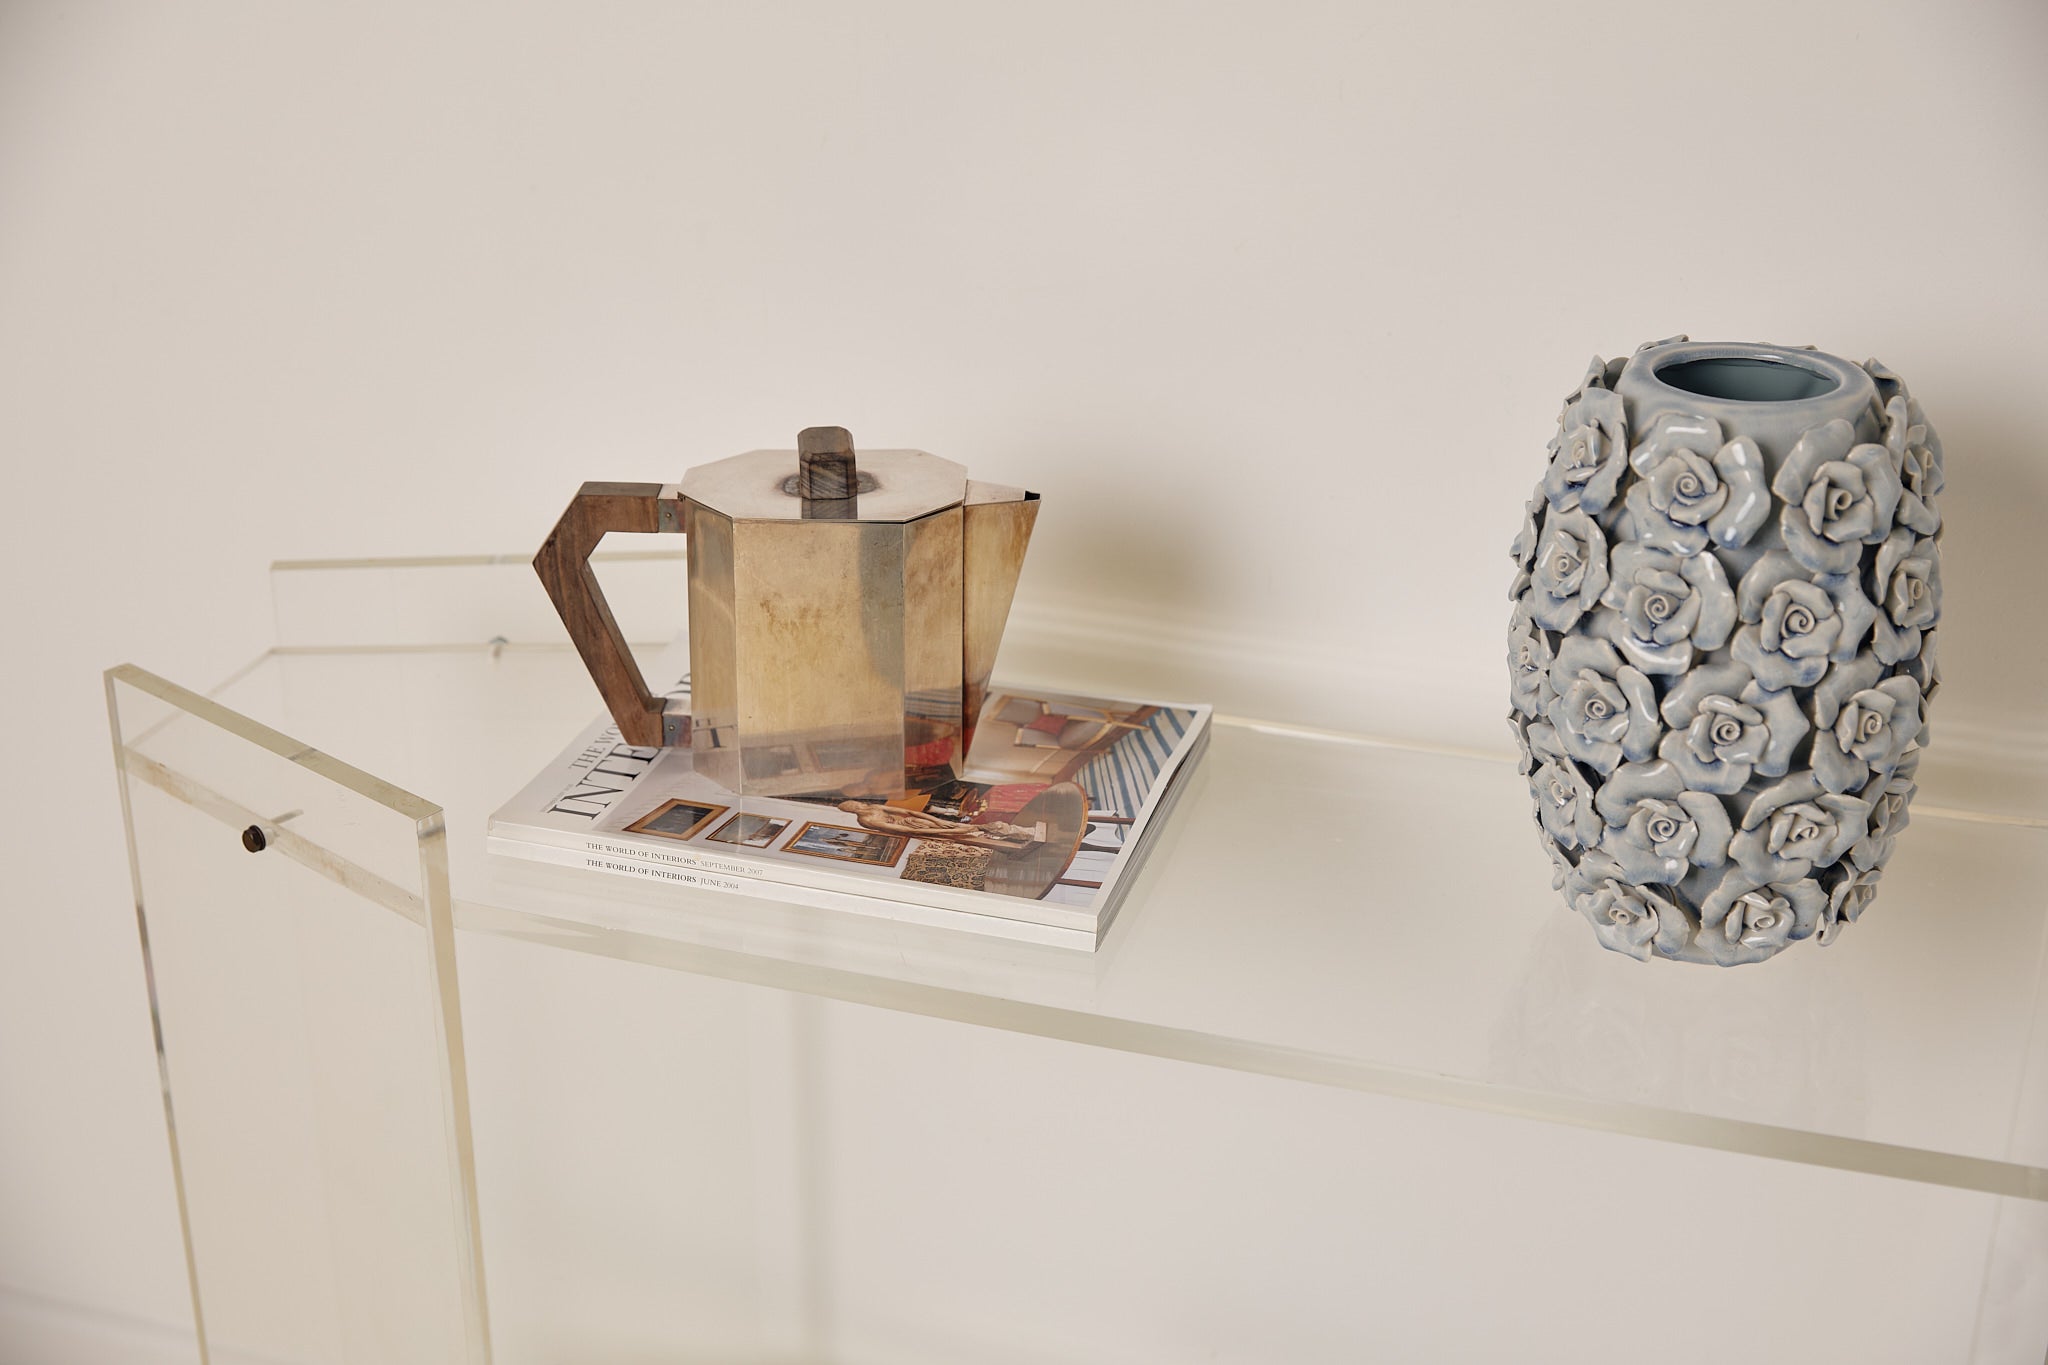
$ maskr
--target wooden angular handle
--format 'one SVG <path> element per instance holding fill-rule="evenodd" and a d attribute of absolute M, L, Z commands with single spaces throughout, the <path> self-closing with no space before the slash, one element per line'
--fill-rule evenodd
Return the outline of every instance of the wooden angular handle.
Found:
<path fill-rule="evenodd" d="M 664 742 L 662 700 L 649 691 L 587 561 L 606 532 L 683 531 L 680 515 L 663 515 L 660 484 L 590 482 L 583 484 L 534 559 L 534 567 L 626 743 L 641 747 L 661 747 Z"/>

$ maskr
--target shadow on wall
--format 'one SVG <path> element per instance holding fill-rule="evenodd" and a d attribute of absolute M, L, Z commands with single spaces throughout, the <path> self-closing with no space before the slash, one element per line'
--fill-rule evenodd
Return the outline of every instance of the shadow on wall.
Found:
<path fill-rule="evenodd" d="M 1954 740 L 2012 746 L 2034 753 L 2048 752 L 2048 454 L 2038 413 L 2016 410 L 2008 395 L 1966 391 L 1944 394 L 1940 406 L 1929 403 L 1929 415 L 1943 439 L 1946 485 L 1942 495 L 1944 608 L 1939 657 L 1945 686 L 1930 715 L 1936 745 L 1941 744 L 1944 719 L 1957 730 Z"/>
<path fill-rule="evenodd" d="M 1120 447 L 1114 451 L 1090 451 L 1075 462 L 1091 470 L 1086 498 L 1063 499 L 1049 506 L 1036 531 L 1039 540 L 1025 569 L 1053 588 L 1062 602 L 1082 601 L 1106 610 L 1134 613 L 1153 621 L 1197 620 L 1209 614 L 1230 571 L 1226 558 L 1230 541 L 1214 520 L 1217 512 L 1214 488 L 1161 487 L 1167 475 L 1184 462 L 1194 468 L 1220 468 L 1228 463 L 1220 454 L 1190 461 L 1182 451 Z"/>

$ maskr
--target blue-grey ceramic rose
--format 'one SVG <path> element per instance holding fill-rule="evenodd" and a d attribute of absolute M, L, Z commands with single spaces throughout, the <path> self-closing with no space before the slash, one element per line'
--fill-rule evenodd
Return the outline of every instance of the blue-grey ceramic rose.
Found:
<path fill-rule="evenodd" d="M 1875 361 L 1858 366 L 1807 348 L 1695 344 L 1682 337 L 1645 346 L 1624 362 L 1595 361 L 1565 403 L 1547 466 L 1515 539 L 1509 650 L 1511 720 L 1554 886 L 1606 947 L 1635 956 L 1729 965 L 1758 962 L 1807 937 L 1829 944 L 1864 913 L 1906 822 L 1931 699 L 1938 686 L 1942 444 L 1899 377 Z"/>

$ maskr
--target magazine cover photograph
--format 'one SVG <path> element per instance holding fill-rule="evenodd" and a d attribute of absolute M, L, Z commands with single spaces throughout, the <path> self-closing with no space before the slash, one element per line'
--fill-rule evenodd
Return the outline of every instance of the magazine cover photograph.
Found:
<path fill-rule="evenodd" d="M 1104 926 L 1154 816 L 1160 813 L 1206 742 L 1210 708 L 996 690 L 983 708 L 970 751 L 957 771 L 920 793 L 888 799 L 739 796 L 693 769 L 688 748 L 647 749 L 624 745 L 614 727 L 600 722 L 492 819 L 491 848 L 503 854 L 703 885 L 710 876 L 753 879 L 1091 930 Z M 797 743 L 772 750 L 782 772 L 817 772 L 821 787 L 843 791 L 844 755 Z"/>
<path fill-rule="evenodd" d="M 621 808 L 598 819 L 594 829 L 689 843 L 705 842 L 757 850 L 788 858 L 821 859 L 870 876 L 1087 907 L 1104 884 L 1158 781 L 1193 728 L 1198 708 L 1095 703 L 1017 693 L 993 695 L 985 710 L 963 778 L 949 780 L 927 794 L 884 802 L 735 797 L 689 769 L 687 752 L 665 752 Z M 801 767 L 804 755 L 791 753 L 786 761 Z M 742 812 L 719 823 L 729 806 Z"/>

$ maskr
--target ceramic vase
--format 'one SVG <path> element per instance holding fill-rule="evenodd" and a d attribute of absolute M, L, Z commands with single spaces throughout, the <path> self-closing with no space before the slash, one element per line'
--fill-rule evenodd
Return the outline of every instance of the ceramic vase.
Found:
<path fill-rule="evenodd" d="M 1596 360 L 1564 404 L 1548 465 L 1515 543 L 1510 633 L 1511 721 L 1556 887 L 1606 947 L 1635 956 L 1729 965 L 1758 962 L 1807 937 L 1827 944 L 1867 908 L 1907 815 L 1937 676 L 1934 641 L 1940 613 L 1941 443 L 1898 377 L 1874 361 L 1860 366 L 1808 348 L 1692 342 L 1683 337 L 1644 346 L 1623 361 Z"/>

